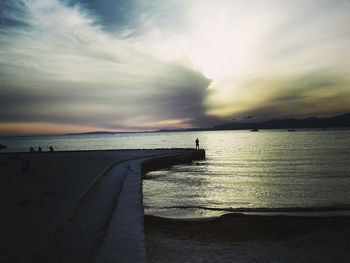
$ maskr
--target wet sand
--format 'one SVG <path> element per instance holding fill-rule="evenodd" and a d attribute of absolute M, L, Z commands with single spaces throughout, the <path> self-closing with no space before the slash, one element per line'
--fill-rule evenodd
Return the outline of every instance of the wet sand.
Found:
<path fill-rule="evenodd" d="M 151 216 L 145 216 L 145 233 L 147 257 L 148 262 L 350 262 L 350 217 L 314 218 L 278 216 L 261 216 L 237 214 L 227 214 L 211 221 L 165 219 Z"/>

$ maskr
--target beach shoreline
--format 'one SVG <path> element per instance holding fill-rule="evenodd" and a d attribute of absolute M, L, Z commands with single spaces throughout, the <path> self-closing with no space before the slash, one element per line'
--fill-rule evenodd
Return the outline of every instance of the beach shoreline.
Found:
<path fill-rule="evenodd" d="M 333 262 L 336 258 L 338 262 L 349 262 L 350 258 L 349 252 L 350 244 L 348 240 L 350 233 L 350 217 L 304 217 L 248 215 L 237 213 L 232 214 L 226 214 L 216 218 L 201 220 L 183 220 L 162 218 L 148 215 L 145 216 L 145 239 L 148 262 L 196 262 Z"/>

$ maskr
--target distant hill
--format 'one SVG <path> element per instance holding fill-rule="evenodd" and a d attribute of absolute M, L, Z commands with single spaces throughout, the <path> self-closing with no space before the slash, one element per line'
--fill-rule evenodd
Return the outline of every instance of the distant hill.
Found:
<path fill-rule="evenodd" d="M 91 131 L 93 132 L 77 133 L 68 133 L 63 135 L 98 135 L 115 134 L 124 134 L 129 133 L 127 134 L 132 133 L 144 133 L 155 132 L 153 131 L 146 131 L 130 132 L 118 132 L 102 131 Z"/>
<path fill-rule="evenodd" d="M 313 117 L 301 119 L 279 119 L 260 122 L 241 123 L 237 122 L 228 123 L 215 126 L 209 130 L 232 130 L 255 129 L 282 129 L 305 128 L 325 128 L 346 127 L 350 127 L 350 113 L 345 113 L 345 114 L 327 118 L 321 118 Z"/>
<path fill-rule="evenodd" d="M 98 135 L 109 134 L 113 134 L 116 132 L 102 131 L 93 131 L 93 132 L 77 133 L 68 133 L 63 135 Z"/>
<path fill-rule="evenodd" d="M 196 131 L 201 131 L 210 129 L 208 128 L 186 128 L 184 129 L 163 129 L 155 131 L 153 132 L 183 132 Z"/>

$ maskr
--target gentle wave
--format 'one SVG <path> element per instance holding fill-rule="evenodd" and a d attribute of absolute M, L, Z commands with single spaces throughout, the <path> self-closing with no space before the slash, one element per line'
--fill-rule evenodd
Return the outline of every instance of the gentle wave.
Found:
<path fill-rule="evenodd" d="M 243 212 L 241 213 L 248 212 L 292 212 L 322 212 L 345 211 L 350 211 L 350 204 L 348 205 L 331 206 L 325 207 L 285 207 L 271 208 L 267 207 L 257 208 L 218 208 L 199 206 L 173 206 L 159 207 L 145 206 L 146 209 L 156 208 L 159 209 L 197 209 L 214 211 L 227 212 Z"/>

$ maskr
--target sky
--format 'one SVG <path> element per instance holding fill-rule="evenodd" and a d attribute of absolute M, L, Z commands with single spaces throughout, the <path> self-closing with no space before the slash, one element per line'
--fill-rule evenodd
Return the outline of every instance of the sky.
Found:
<path fill-rule="evenodd" d="M 234 120 L 240 120 L 249 115 L 254 119 L 319 116 L 328 116 L 350 112 L 350 0 L 268 0 L 264 1 L 250 0 L 129 0 L 0 0 L 0 135 L 33 134 L 48 134 L 95 131 L 133 131 L 201 127 L 208 127 Z"/>

